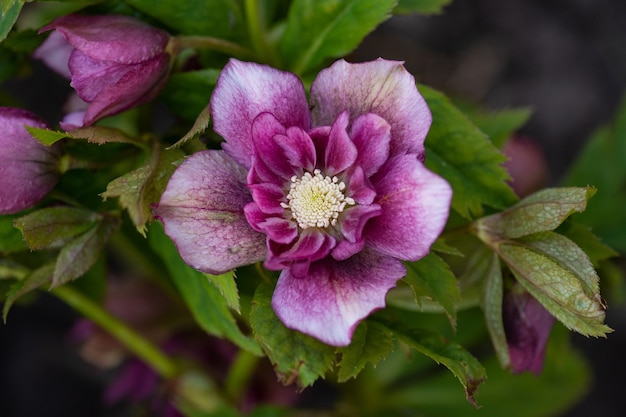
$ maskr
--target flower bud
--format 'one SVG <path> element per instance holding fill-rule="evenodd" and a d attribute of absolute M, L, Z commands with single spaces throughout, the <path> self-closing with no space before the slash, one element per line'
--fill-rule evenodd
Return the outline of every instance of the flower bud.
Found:
<path fill-rule="evenodd" d="M 60 154 L 59 145 L 45 146 L 30 135 L 25 126 L 45 128 L 45 123 L 29 112 L 17 108 L 0 107 L 0 159 L 0 214 L 11 214 L 33 206 L 43 198 L 56 184 L 60 175 L 59 164 Z"/>
<path fill-rule="evenodd" d="M 61 126 L 69 130 L 94 123 L 103 117 L 110 116 L 152 100 L 165 85 L 170 67 L 170 55 L 165 51 L 170 37 L 166 32 L 146 25 L 142 22 L 130 17 L 118 15 L 94 16 L 69 15 L 60 17 L 39 31 L 55 30 L 35 52 L 34 57 L 41 59 L 51 68 L 57 72 L 71 79 L 71 85 L 77 93 L 88 105 L 83 115 L 72 115 L 71 122 Z"/>
<path fill-rule="evenodd" d="M 548 181 L 549 174 L 545 155 L 537 142 L 530 137 L 519 135 L 515 135 L 506 142 L 503 148 L 503 153 L 510 158 L 504 165 L 511 177 L 510 185 L 519 197 L 524 197 L 544 187 Z"/>

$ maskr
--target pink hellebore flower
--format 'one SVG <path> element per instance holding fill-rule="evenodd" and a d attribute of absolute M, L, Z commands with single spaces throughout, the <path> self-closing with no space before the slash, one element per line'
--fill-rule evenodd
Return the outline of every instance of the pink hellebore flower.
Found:
<path fill-rule="evenodd" d="M 44 61 L 48 66 L 64 76 L 71 79 L 71 85 L 77 93 L 88 105 L 86 111 L 68 115 L 62 127 L 69 130 L 94 123 L 103 117 L 110 116 L 152 100 L 165 85 L 170 67 L 170 55 L 165 51 L 170 38 L 168 33 L 146 25 L 142 22 L 130 17 L 118 15 L 94 16 L 68 15 L 59 18 L 42 28 L 40 32 L 56 29 L 35 52 L 34 56 Z"/>
<path fill-rule="evenodd" d="M 44 145 L 31 136 L 24 126 L 43 128 L 47 127 L 43 121 L 28 111 L 0 106 L 0 214 L 11 214 L 33 206 L 49 193 L 56 184 L 60 176 L 59 162 L 61 153 L 57 144 L 50 147 Z"/>
<path fill-rule="evenodd" d="M 414 79 L 399 62 L 380 59 L 369 63 L 351 64 L 341 60 L 319 74 L 311 87 L 309 107 L 303 85 L 296 75 L 261 65 L 231 60 L 222 71 L 211 100 L 214 130 L 224 137 L 223 151 L 207 150 L 191 155 L 174 173 L 155 212 L 187 263 L 199 270 L 215 274 L 262 260 L 267 269 L 282 271 L 273 295 L 272 306 L 285 325 L 336 346 L 347 345 L 358 322 L 374 310 L 385 306 L 385 294 L 406 273 L 402 260 L 416 261 L 426 255 L 447 221 L 452 190 L 447 182 L 424 167 L 424 140 L 431 122 L 431 115 L 424 100 L 417 91 Z"/>
<path fill-rule="evenodd" d="M 538 375 L 542 372 L 546 346 L 555 319 L 533 296 L 526 292 L 509 291 L 505 296 L 503 306 L 503 319 L 511 363 L 511 368 L 514 373 L 530 371 Z"/>

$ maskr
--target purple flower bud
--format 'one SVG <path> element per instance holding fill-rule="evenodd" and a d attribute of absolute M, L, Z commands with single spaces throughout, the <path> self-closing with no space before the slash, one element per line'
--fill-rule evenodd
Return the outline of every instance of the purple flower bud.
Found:
<path fill-rule="evenodd" d="M 89 104 L 77 126 L 75 117 L 67 127 L 74 128 L 92 124 L 103 117 L 110 116 L 152 100 L 165 85 L 170 67 L 170 55 L 165 51 L 170 37 L 166 32 L 146 25 L 142 22 L 127 16 L 91 16 L 69 15 L 58 18 L 39 32 L 56 29 L 35 52 L 34 57 L 41 59 L 51 68 L 57 72 L 71 79 L 71 85 L 82 99 Z"/>
<path fill-rule="evenodd" d="M 533 296 L 526 292 L 509 291 L 505 296 L 503 306 L 503 314 L 504 324 L 511 364 L 511 370 L 515 373 L 530 371 L 536 374 L 540 374 L 542 370 L 547 342 L 555 319 Z"/>
<path fill-rule="evenodd" d="M 548 169 L 545 155 L 536 141 L 529 137 L 520 135 L 515 135 L 504 144 L 503 153 L 510 158 L 504 165 L 511 177 L 510 184 L 519 197 L 524 197 L 544 187 L 548 181 Z"/>
<path fill-rule="evenodd" d="M 17 108 L 0 107 L 0 169 L 0 214 L 11 214 L 33 206 L 43 198 L 56 184 L 60 175 L 59 165 L 60 151 L 58 145 L 47 147 L 31 136 L 24 126 L 31 126 L 45 129 L 45 123 L 29 112 Z"/>

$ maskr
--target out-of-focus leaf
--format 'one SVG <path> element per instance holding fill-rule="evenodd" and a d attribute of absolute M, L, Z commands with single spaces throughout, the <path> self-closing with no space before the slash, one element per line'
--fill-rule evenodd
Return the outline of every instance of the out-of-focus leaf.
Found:
<path fill-rule="evenodd" d="M 573 213 L 580 213 L 584 211 L 590 198 L 597 191 L 591 187 L 582 188 L 576 187 L 567 187 L 565 188 L 554 188 L 541 190 L 525 198 L 507 210 L 481 219 L 476 222 L 477 228 L 482 231 L 478 233 L 483 240 L 488 239 L 516 238 L 540 232 L 554 230 L 568 217 Z M 489 235 L 485 237 L 482 233 Z"/>
<path fill-rule="evenodd" d="M 468 112 L 464 107 L 464 110 L 480 130 L 486 134 L 497 148 L 502 148 L 505 142 L 509 138 L 528 121 L 533 112 L 528 108 L 505 109 L 493 112 L 477 110 Z"/>
<path fill-rule="evenodd" d="M 204 274 L 210 282 L 218 289 L 226 301 L 229 307 L 238 313 L 240 313 L 240 306 L 238 288 L 235 279 L 235 271 L 230 271 L 220 275 Z"/>
<path fill-rule="evenodd" d="M 211 36 L 230 39 L 239 38 L 245 33 L 245 24 L 241 8 L 241 2 L 236 0 L 160 0 L 156 2 L 152 0 L 123 0 L 128 4 L 136 8 L 146 14 L 159 20 L 169 27 L 184 34 Z"/>
<path fill-rule="evenodd" d="M 437 14 L 442 12 L 444 7 L 451 3 L 453 0 L 399 0 L 397 5 L 394 10 L 394 14 L 399 14 L 401 15 L 414 13 L 423 14 Z"/>
<path fill-rule="evenodd" d="M 242 333 L 229 309 L 229 305 L 216 286 L 202 273 L 185 264 L 181 258 L 174 244 L 165 234 L 161 226 L 155 223 L 150 228 L 148 235 L 148 240 L 151 247 L 164 261 L 173 282 L 200 327 L 210 334 L 220 337 L 225 337 L 240 347 L 256 355 L 260 355 L 261 351 L 257 343 L 249 337 Z"/>
<path fill-rule="evenodd" d="M 177 148 L 181 146 L 188 141 L 198 136 L 204 132 L 208 128 L 210 120 L 210 107 L 208 104 L 200 113 L 194 123 L 191 129 L 179 140 L 174 144 L 167 149 L 172 149 Z"/>
<path fill-rule="evenodd" d="M 271 306 L 272 288 L 264 283 L 257 288 L 252 304 L 250 315 L 250 323 L 257 339 L 270 360 L 274 365 L 279 378 L 285 384 L 297 383 L 301 387 L 309 386 L 328 371 L 333 364 L 335 349 L 309 336 L 286 328 L 275 314 Z"/>
<path fill-rule="evenodd" d="M 560 226 L 557 230 L 557 232 L 565 236 L 579 246 L 589 257 L 592 263 L 595 267 L 599 267 L 601 262 L 613 257 L 618 256 L 618 253 L 610 247 L 601 242 L 599 238 L 594 234 L 590 228 L 581 224 L 571 221 L 567 221 Z"/>
<path fill-rule="evenodd" d="M 0 42 L 4 40 L 15 23 L 26 0 L 3 0 L 2 5 L 0 17 Z"/>
<path fill-rule="evenodd" d="M 294 0 L 290 7 L 287 20 L 287 26 L 279 44 L 279 51 L 287 69 L 297 74 L 302 75 L 318 67 L 326 59 L 344 56 L 357 47 L 364 37 L 377 26 L 389 17 L 397 0 Z"/>
<path fill-rule="evenodd" d="M 393 335 L 388 329 L 375 322 L 364 321 L 356 328 L 349 346 L 339 349 L 338 352 L 342 355 L 339 363 L 338 382 L 344 382 L 352 378 L 356 378 L 366 365 L 370 363 L 375 366 L 379 361 L 383 359 L 393 350 L 395 345 Z"/>
<path fill-rule="evenodd" d="M 152 213 L 151 206 L 159 201 L 161 195 L 164 190 L 171 175 L 175 169 L 174 162 L 183 158 L 184 154 L 177 150 L 163 150 L 156 141 L 145 164 L 141 167 L 117 178 L 108 184 L 105 192 L 100 195 L 104 198 L 119 197 L 121 206 L 127 210 L 138 231 L 145 236 L 146 228 L 146 223 L 152 220 Z"/>
<path fill-rule="evenodd" d="M 54 269 L 54 263 L 50 263 L 42 266 L 32 272 L 26 277 L 18 281 L 12 285 L 6 296 L 3 309 L 3 319 L 6 323 L 8 313 L 11 307 L 17 299 L 25 294 L 51 282 Z"/>
<path fill-rule="evenodd" d="M 0 254 L 8 254 L 27 250 L 28 248 L 19 230 L 14 227 L 14 221 L 20 214 L 15 215 L 4 215 L 0 216 Z"/>
<path fill-rule="evenodd" d="M 457 279 L 448 266 L 442 259 L 433 253 L 430 253 L 420 260 L 416 262 L 406 263 L 407 267 L 407 274 L 403 280 L 411 287 L 415 294 L 417 302 L 422 297 L 427 297 L 439 303 L 444 309 L 454 329 L 456 322 L 456 304 L 460 299 L 460 294 Z"/>
<path fill-rule="evenodd" d="M 485 316 L 485 320 L 496 355 L 502 367 L 506 370 L 510 365 L 510 359 L 503 321 L 502 309 L 503 295 L 503 281 L 500 263 L 497 254 L 493 253 L 490 257 L 490 261 L 487 264 L 487 268 L 484 272 L 484 281 L 481 300 L 481 306 Z"/>
<path fill-rule="evenodd" d="M 420 84 L 419 89 L 426 100 L 433 116 L 433 121 L 426 140 L 426 166 L 446 179 L 453 189 L 452 207 L 462 216 L 466 218 L 482 214 L 484 205 L 500 209 L 507 207 L 516 202 L 517 198 L 512 190 L 506 182 L 509 177 L 506 171 L 501 165 L 506 159 L 480 130 L 441 93 Z"/>
<path fill-rule="evenodd" d="M 191 131 L 187 136 L 194 136 L 204 130 L 208 124 L 210 115 L 208 105 L 214 87 L 215 87 L 220 71 L 215 69 L 204 69 L 202 70 L 185 72 L 173 74 L 170 78 L 160 97 L 168 106 L 173 112 L 181 116 L 187 120 L 195 120 L 196 122 Z"/>
<path fill-rule="evenodd" d="M 21 231 L 24 238 L 31 250 L 37 250 L 49 248 L 58 248 L 64 245 L 71 239 L 85 232 L 94 226 L 96 222 L 101 220 L 102 216 L 95 212 L 81 208 L 60 206 L 58 207 L 50 207 L 35 211 L 19 218 L 15 219 L 14 224 L 17 229 Z"/>

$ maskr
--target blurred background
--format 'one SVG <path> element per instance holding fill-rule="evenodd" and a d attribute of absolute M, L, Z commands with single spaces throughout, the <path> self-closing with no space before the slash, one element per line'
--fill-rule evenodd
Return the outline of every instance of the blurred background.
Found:
<path fill-rule="evenodd" d="M 622 99 L 626 83 L 626 3 L 622 0 L 454 0 L 441 16 L 395 16 L 379 27 L 350 58 L 353 62 L 381 58 L 403 60 L 419 82 L 443 91 L 452 97 L 473 102 L 492 110 L 515 107 L 530 107 L 533 113 L 528 123 L 520 132 L 538 142 L 548 162 L 549 184 L 556 185 L 593 131 L 610 121 Z M 27 308 L 17 306 L 12 309 L 7 325 L 0 325 L 0 407 L 3 417 L 90 417 L 127 415 L 122 408 L 103 410 L 99 406 L 101 391 L 112 375 L 100 372 L 80 360 L 72 348 L 68 333 L 76 319 L 72 311 L 52 297 L 43 296 Z M 626 370 L 623 354 L 626 350 L 626 310 L 622 304 L 609 304 L 607 323 L 616 331 L 605 340 L 588 339 L 572 334 L 573 342 L 581 349 L 593 367 L 593 383 L 588 395 L 562 417 L 615 416 L 626 410 L 626 393 L 622 378 Z M 50 97 L 63 97 L 57 92 L 67 88 L 64 82 L 36 63 L 32 76 L 0 85 L 0 90 L 19 97 L 27 107 L 54 123 L 61 117 L 61 103 L 40 101 L 42 91 L 50 92 Z M 46 400 L 34 401 L 33 391 Z"/>

